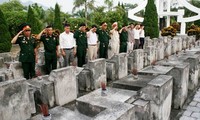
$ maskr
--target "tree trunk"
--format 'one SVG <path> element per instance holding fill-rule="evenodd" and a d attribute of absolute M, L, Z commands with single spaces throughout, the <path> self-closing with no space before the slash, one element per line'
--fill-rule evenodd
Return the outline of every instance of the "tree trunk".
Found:
<path fill-rule="evenodd" d="M 85 23 L 87 26 L 87 0 L 85 0 Z"/>

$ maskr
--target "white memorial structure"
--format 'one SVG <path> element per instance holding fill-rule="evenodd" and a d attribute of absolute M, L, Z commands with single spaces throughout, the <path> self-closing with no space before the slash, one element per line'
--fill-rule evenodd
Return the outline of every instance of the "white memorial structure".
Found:
<path fill-rule="evenodd" d="M 176 1 L 178 5 L 182 6 L 195 13 L 197 13 L 197 15 L 189 17 L 183 17 L 185 13 L 184 9 L 178 9 L 178 11 L 171 11 L 170 8 L 174 0 L 155 0 L 156 8 L 157 6 L 158 18 L 159 16 L 158 20 L 164 16 L 168 17 L 167 18 L 167 25 L 165 26 L 170 26 L 170 16 L 177 16 L 177 22 L 181 23 L 181 27 L 180 34 L 185 34 L 186 30 L 186 23 L 188 22 L 192 22 L 197 20 L 200 19 L 200 8 L 198 8 L 192 5 L 186 0 L 178 0 Z M 129 11 L 128 13 L 128 17 L 133 20 L 140 22 L 143 22 L 144 18 L 136 16 L 135 14 L 142 10 L 146 7 L 148 0 L 141 0 L 140 4 L 135 8 Z"/>

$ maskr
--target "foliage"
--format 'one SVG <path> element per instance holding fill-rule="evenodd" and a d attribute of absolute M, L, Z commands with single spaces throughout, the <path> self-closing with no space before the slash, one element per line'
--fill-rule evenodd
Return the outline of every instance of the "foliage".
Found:
<path fill-rule="evenodd" d="M 0 8 L 0 30 L 1 28 L 0 35 L 0 53 L 5 52 L 9 52 L 11 48 L 11 41 L 10 43 L 11 38 L 8 28 L 6 21 L 4 17 L 4 15 L 2 11 L 1 10 Z"/>
<path fill-rule="evenodd" d="M 192 24 L 194 25 L 191 25 L 187 32 L 187 33 L 190 37 L 192 35 L 196 35 L 196 38 L 197 40 L 200 39 L 200 27 L 196 25 Z"/>
<path fill-rule="evenodd" d="M 15 35 L 18 31 L 18 26 L 22 23 L 26 21 L 27 17 L 26 9 L 28 9 L 22 5 L 18 0 L 11 0 L 8 2 L 6 2 L 0 5 L 0 7 L 1 9 L 4 14 L 5 19 L 9 28 L 9 29 L 10 34 L 13 38 Z"/>
<path fill-rule="evenodd" d="M 145 34 L 146 36 L 150 36 L 150 38 L 157 38 L 159 35 L 158 19 L 158 16 L 155 4 L 154 5 L 154 0 L 148 0 L 148 1 L 145 12 L 144 19 L 144 23 L 143 23 L 145 27 Z"/>
<path fill-rule="evenodd" d="M 61 19 L 61 17 L 60 8 L 58 4 L 56 2 L 55 8 L 55 12 L 54 23 L 54 27 L 55 29 L 59 29 L 61 32 L 63 29 Z"/>
<path fill-rule="evenodd" d="M 161 31 L 161 35 L 164 36 L 172 36 L 172 37 L 176 35 L 177 30 L 172 26 L 168 26 L 170 27 L 163 28 Z"/>
<path fill-rule="evenodd" d="M 36 34 L 40 32 L 42 27 L 42 26 L 38 18 L 36 17 L 34 12 L 31 6 L 28 7 L 28 8 L 27 23 L 31 25 L 32 33 Z"/>

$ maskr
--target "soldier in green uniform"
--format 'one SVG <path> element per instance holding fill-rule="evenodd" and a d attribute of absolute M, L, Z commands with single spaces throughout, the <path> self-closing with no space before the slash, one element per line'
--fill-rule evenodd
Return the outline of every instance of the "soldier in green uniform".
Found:
<path fill-rule="evenodd" d="M 35 77 L 35 58 L 36 44 L 35 37 L 34 39 L 31 35 L 31 30 L 30 25 L 26 24 L 22 24 L 21 27 L 21 31 L 12 39 L 11 43 L 14 44 L 19 44 L 21 50 L 20 51 L 19 61 L 22 63 L 22 68 L 24 73 L 24 77 L 27 79 L 29 79 Z"/>
<path fill-rule="evenodd" d="M 102 58 L 107 58 L 108 49 L 109 41 L 110 37 L 108 32 L 106 31 L 107 27 L 107 26 L 106 22 L 102 22 L 101 24 L 101 28 L 99 30 L 98 28 L 96 32 L 98 35 L 98 39 L 100 42 L 99 53 L 99 57 Z"/>
<path fill-rule="evenodd" d="M 79 30 L 78 30 L 74 33 L 74 37 L 76 40 L 77 50 L 78 66 L 78 67 L 82 67 L 86 62 L 85 63 L 87 49 L 88 49 L 87 37 L 86 32 L 86 25 L 84 23 L 80 24 L 80 26 Z"/>
<path fill-rule="evenodd" d="M 59 44 L 58 35 L 53 34 L 53 30 L 52 26 L 48 26 L 42 31 L 41 31 L 37 37 L 38 40 L 42 41 L 44 45 L 45 55 L 45 61 L 46 73 L 49 74 L 50 74 L 51 70 L 53 70 L 57 68 L 57 58 L 59 55 L 58 49 Z"/>
<path fill-rule="evenodd" d="M 127 27 L 124 25 L 120 31 L 119 30 L 120 36 L 120 53 L 124 53 L 125 52 L 126 53 L 127 52 L 127 48 L 128 36 Z"/>

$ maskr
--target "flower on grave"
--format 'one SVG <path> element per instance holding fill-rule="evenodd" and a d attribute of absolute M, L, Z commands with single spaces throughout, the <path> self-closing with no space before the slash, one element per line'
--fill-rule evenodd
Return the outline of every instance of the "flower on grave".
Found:
<path fill-rule="evenodd" d="M 106 90 L 106 83 L 105 82 L 101 82 L 101 86 L 102 90 Z"/>
<path fill-rule="evenodd" d="M 151 64 L 153 66 L 157 65 L 156 64 L 156 60 L 153 60 Z"/>
<path fill-rule="evenodd" d="M 131 72 L 133 75 L 138 75 L 138 70 L 135 68 L 133 68 Z"/>
<path fill-rule="evenodd" d="M 163 57 L 166 59 L 169 59 L 169 54 L 167 54 Z"/>
<path fill-rule="evenodd" d="M 50 115 L 48 109 L 48 105 L 46 104 L 42 104 L 40 105 L 39 106 L 41 111 L 44 117 L 46 117 Z"/>

